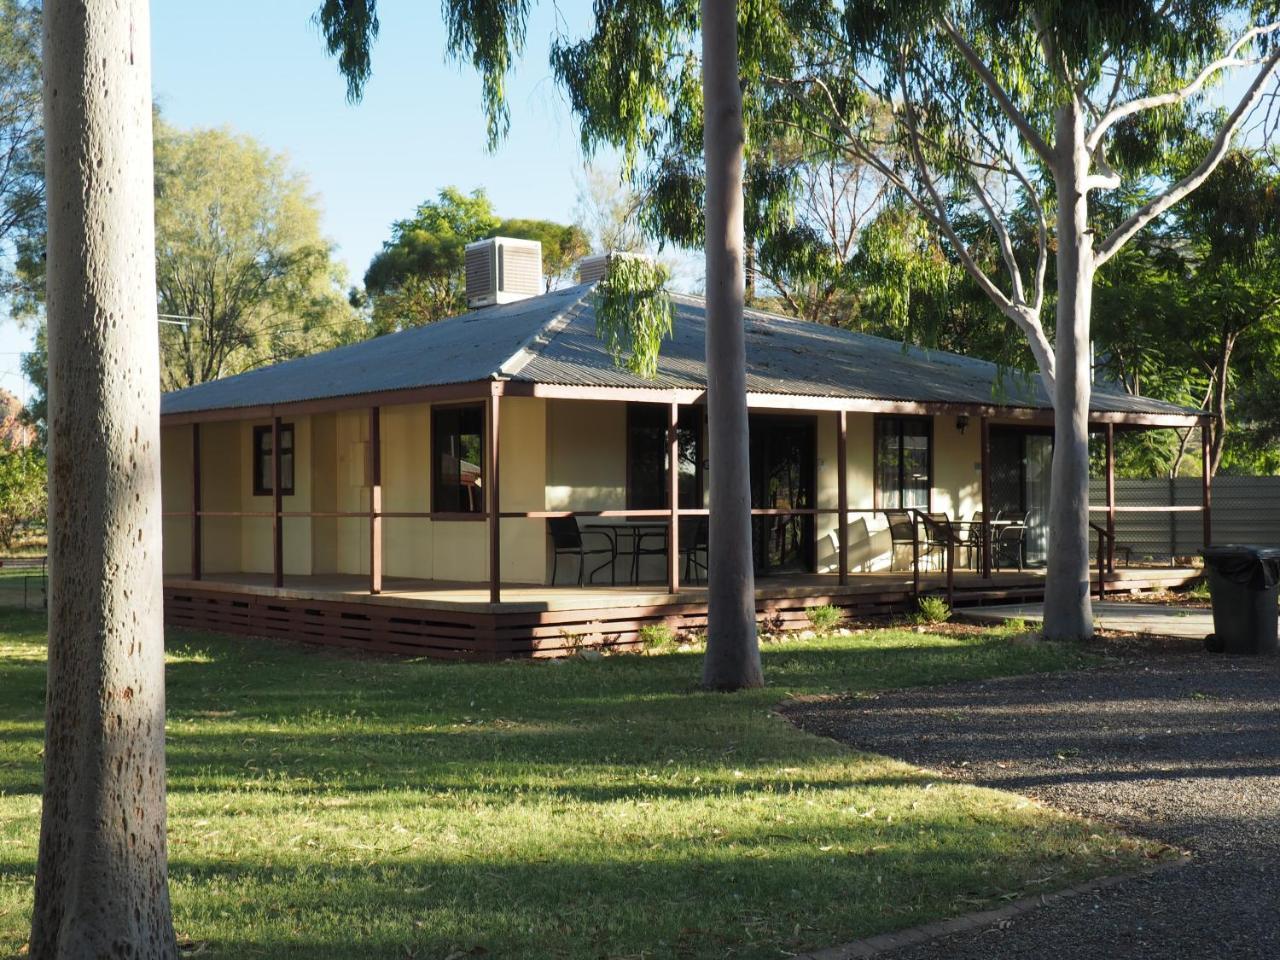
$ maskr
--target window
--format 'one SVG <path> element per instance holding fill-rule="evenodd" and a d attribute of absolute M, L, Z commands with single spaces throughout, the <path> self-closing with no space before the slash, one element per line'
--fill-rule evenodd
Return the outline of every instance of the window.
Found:
<path fill-rule="evenodd" d="M 667 479 L 667 442 L 668 408 L 658 404 L 632 404 L 627 407 L 627 509 L 666 509 L 669 505 Z M 703 507 L 703 433 L 702 409 L 694 407 L 680 409 L 677 428 L 679 435 L 678 481 L 680 508 L 694 509 Z"/>
<path fill-rule="evenodd" d="M 255 496 L 269 496 L 273 494 L 273 484 L 275 472 L 272 453 L 272 426 L 254 426 L 253 433 L 253 492 Z M 280 428 L 281 448 L 280 462 L 281 496 L 290 496 L 294 494 L 294 428 L 292 424 L 282 424 Z"/>
<path fill-rule="evenodd" d="M 482 513 L 485 509 L 483 481 L 485 415 L 483 405 L 432 408 L 432 511 L 444 513 Z"/>
<path fill-rule="evenodd" d="M 879 509 L 930 509 L 932 458 L 931 452 L 932 422 L 928 417 L 881 417 L 876 419 L 875 466 L 875 506 Z"/>

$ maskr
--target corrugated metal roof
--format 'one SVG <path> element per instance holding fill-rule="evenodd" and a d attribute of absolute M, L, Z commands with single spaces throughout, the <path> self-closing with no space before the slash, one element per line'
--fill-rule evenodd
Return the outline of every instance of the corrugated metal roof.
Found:
<path fill-rule="evenodd" d="M 585 288 L 571 288 L 514 303 L 484 308 L 422 327 L 410 329 L 165 394 L 162 399 L 162 414 L 265 405 L 484 380 L 498 375 L 503 365 L 521 353 L 543 328 L 582 298 Z"/>
<path fill-rule="evenodd" d="M 492 379 L 575 386 L 705 390 L 704 346 L 705 312 L 700 298 L 677 295 L 674 335 L 662 346 L 656 379 L 647 380 L 616 367 L 596 334 L 589 285 L 557 291 L 513 304 L 484 309 L 432 324 L 168 394 L 161 405 L 164 414 L 264 405 Z M 997 368 L 996 364 L 803 321 L 747 311 L 747 389 L 753 392 L 836 398 L 980 404 L 1047 409 L 1051 406 L 1039 378 Z M 1172 404 L 1095 387 L 1092 406 L 1095 411 L 1180 414 L 1192 412 Z"/>

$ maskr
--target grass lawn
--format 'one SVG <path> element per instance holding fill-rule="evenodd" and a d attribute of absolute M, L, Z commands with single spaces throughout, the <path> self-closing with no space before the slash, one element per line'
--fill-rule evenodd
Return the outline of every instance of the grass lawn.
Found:
<path fill-rule="evenodd" d="M 921 771 L 798 732 L 770 709 L 785 696 L 874 689 L 1070 667 L 1084 662 L 1080 650 L 1014 641 L 999 633 L 963 639 L 887 630 L 850 637 L 790 642 L 765 648 L 766 690 L 731 696 L 695 692 L 700 659 L 694 654 L 477 665 L 356 659 L 270 642 L 177 632 L 169 637 L 170 856 L 176 926 L 206 957 L 339 958 L 772 958 L 971 910 L 997 900 L 1131 867 L 1145 852 L 1138 843 L 1007 794 L 941 782 Z M 0 957 L 19 951 L 27 932 L 38 827 L 44 662 L 43 618 L 31 613 L 0 611 Z"/>

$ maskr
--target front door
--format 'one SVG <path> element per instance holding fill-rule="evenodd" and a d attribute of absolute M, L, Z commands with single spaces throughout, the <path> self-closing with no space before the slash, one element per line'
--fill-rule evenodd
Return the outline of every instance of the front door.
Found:
<path fill-rule="evenodd" d="M 752 414 L 749 421 L 752 507 L 759 509 L 791 510 L 813 508 L 816 501 L 816 419 L 810 416 Z M 762 575 L 796 572 L 812 572 L 815 568 L 815 516 L 753 516 L 753 550 L 756 573 Z"/>

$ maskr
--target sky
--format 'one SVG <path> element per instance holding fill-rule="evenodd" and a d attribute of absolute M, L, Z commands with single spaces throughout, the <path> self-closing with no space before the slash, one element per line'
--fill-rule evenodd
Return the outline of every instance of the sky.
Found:
<path fill-rule="evenodd" d="M 411 215 L 418 204 L 449 184 L 465 190 L 485 186 L 499 216 L 573 221 L 584 163 L 570 110 L 547 65 L 552 36 L 582 37 L 591 25 L 591 5 L 585 0 L 532 3 L 526 52 L 508 86 L 511 115 L 511 134 L 495 153 L 488 153 L 478 77 L 470 66 L 447 62 L 439 3 L 432 0 L 380 0 L 381 31 L 373 53 L 373 74 L 361 103 L 347 104 L 345 84 L 311 19 L 321 0 L 222 0 L 211 4 L 184 0 L 152 0 L 153 95 L 168 120 L 179 127 L 230 127 L 287 156 L 291 166 L 308 177 L 324 213 L 323 228 L 355 283 L 397 220 Z M 30 348 L 31 334 L 6 317 L 0 323 L 0 385 L 26 400 L 30 391 L 19 371 L 20 352 Z"/>

